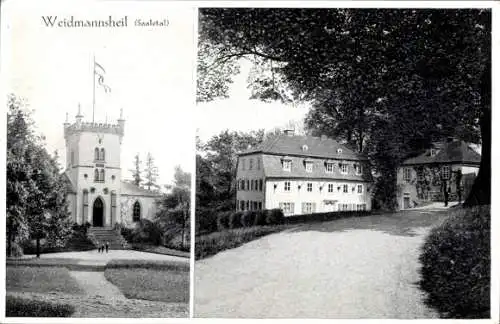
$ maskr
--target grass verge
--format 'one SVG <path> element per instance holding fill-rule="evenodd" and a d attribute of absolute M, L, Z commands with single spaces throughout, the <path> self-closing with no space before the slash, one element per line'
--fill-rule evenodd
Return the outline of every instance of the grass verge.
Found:
<path fill-rule="evenodd" d="M 195 250 L 195 259 L 198 260 L 214 255 L 222 251 L 238 247 L 245 243 L 249 242 L 264 236 L 281 231 L 289 227 L 285 225 L 271 225 L 267 226 L 256 226 L 245 228 L 230 229 L 203 235 L 196 237 Z"/>
<path fill-rule="evenodd" d="M 123 268 L 114 268 L 112 269 L 106 269 L 105 274 L 106 279 L 118 287 L 123 294 L 128 298 L 133 299 L 140 299 L 153 301 L 189 303 L 189 271 L 169 271 L 153 269 L 135 268 L 137 269 Z"/>
<path fill-rule="evenodd" d="M 156 246 L 147 244 L 137 243 L 131 243 L 132 249 L 145 252 L 159 254 L 176 256 L 189 258 L 190 254 L 189 252 L 173 249 L 162 246 Z"/>
<path fill-rule="evenodd" d="M 420 286 L 428 295 L 426 302 L 429 306 L 436 308 L 445 318 L 490 318 L 490 205 L 468 209 L 455 209 L 449 211 L 450 216 L 442 225 L 433 229 L 426 239 L 420 258 L 422 265 Z"/>
<path fill-rule="evenodd" d="M 6 296 L 6 316 L 9 317 L 70 317 L 75 311 L 74 306 L 67 304 L 59 304 L 42 301 L 11 296 Z"/>
<path fill-rule="evenodd" d="M 83 294 L 83 291 L 74 278 L 70 276 L 69 272 L 66 268 L 56 267 L 41 267 L 19 266 L 12 267 L 8 266 L 6 268 L 6 291 L 31 292 L 46 293 L 59 292 L 71 294 Z"/>

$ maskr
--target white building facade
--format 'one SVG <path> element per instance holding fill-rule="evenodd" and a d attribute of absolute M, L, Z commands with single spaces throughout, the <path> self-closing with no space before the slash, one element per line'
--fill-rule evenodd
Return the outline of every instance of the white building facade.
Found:
<path fill-rule="evenodd" d="M 267 140 L 258 147 L 239 154 L 237 168 L 237 211 L 281 208 L 286 216 L 324 212 L 345 211 L 356 211 L 371 210 L 371 201 L 372 179 L 367 159 L 334 141 L 325 137 L 297 136 L 286 134 Z"/>
<path fill-rule="evenodd" d="M 120 159 L 122 139 L 124 135 L 125 122 L 121 116 L 115 124 L 83 122 L 83 117 L 79 111 L 74 124 L 70 124 L 67 120 L 64 125 L 64 135 L 66 143 L 66 169 L 65 173 L 67 185 L 67 196 L 69 204 L 69 210 L 75 223 L 82 224 L 88 222 L 95 227 L 113 227 L 117 222 L 129 226 L 143 218 L 152 219 L 156 212 L 156 201 L 159 197 L 159 194 L 137 187 L 121 180 L 121 163 Z"/>

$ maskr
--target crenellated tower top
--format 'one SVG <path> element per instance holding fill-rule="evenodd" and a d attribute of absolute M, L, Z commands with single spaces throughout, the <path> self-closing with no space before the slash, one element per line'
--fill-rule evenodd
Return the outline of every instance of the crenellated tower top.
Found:
<path fill-rule="evenodd" d="M 125 120 L 123 118 L 123 109 L 120 110 L 120 118 L 117 120 L 117 124 L 108 123 L 86 122 L 82 121 L 84 116 L 81 113 L 81 109 L 79 104 L 78 107 L 78 112 L 75 117 L 75 121 L 73 124 L 69 123 L 67 116 L 64 125 L 64 135 L 66 140 L 67 137 L 76 133 L 84 132 L 107 133 L 113 134 L 117 134 L 121 137 L 123 137 L 124 133 Z"/>

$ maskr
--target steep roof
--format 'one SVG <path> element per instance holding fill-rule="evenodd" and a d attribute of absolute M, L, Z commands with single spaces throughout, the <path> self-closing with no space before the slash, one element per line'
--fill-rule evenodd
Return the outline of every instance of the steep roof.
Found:
<path fill-rule="evenodd" d="M 124 181 L 121 181 L 121 195 L 136 196 L 158 197 L 162 194 L 155 192 L 136 186 L 135 184 Z"/>
<path fill-rule="evenodd" d="M 436 155 L 432 156 L 431 155 L 430 149 L 418 156 L 408 159 L 403 162 L 403 165 L 430 164 L 446 164 L 453 163 L 474 164 L 479 165 L 481 160 L 481 155 L 479 154 L 466 143 L 462 141 L 455 141 L 444 144 Z"/>
<path fill-rule="evenodd" d="M 332 139 L 309 136 L 300 136 L 278 135 L 266 140 L 256 147 L 240 153 L 239 155 L 242 156 L 254 153 L 265 153 L 283 155 L 316 157 L 340 160 L 347 160 L 364 161 L 368 159 L 361 154 L 357 153 L 345 146 Z M 307 148 L 306 150 L 303 149 L 305 144 Z M 337 152 L 341 148 L 341 153 Z"/>

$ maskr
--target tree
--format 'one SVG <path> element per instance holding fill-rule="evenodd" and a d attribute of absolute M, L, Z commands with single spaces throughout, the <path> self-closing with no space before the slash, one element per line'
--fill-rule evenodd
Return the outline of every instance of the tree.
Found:
<path fill-rule="evenodd" d="M 143 180 L 141 177 L 141 166 L 142 162 L 140 159 L 139 153 L 137 153 L 134 157 L 134 168 L 130 170 L 132 172 L 133 182 L 135 185 L 139 187 L 142 184 Z"/>
<path fill-rule="evenodd" d="M 71 231 L 69 215 L 66 200 L 65 184 L 61 176 L 56 156 L 52 158 L 43 145 L 42 138 L 35 135 L 32 129 L 33 123 L 30 114 L 25 108 L 20 100 L 11 94 L 8 101 L 9 109 L 7 123 L 7 221 L 8 252 L 10 256 L 13 241 L 14 242 L 29 238 L 36 240 L 37 245 L 36 256 L 40 257 L 40 240 L 45 237 L 52 246 L 63 246 Z"/>
<path fill-rule="evenodd" d="M 180 166 L 176 166 L 174 176 L 174 184 L 170 193 L 164 195 L 160 202 L 159 211 L 157 215 L 158 220 L 162 223 L 165 230 L 170 236 L 180 233 L 182 240 L 182 247 L 185 247 L 185 232 L 189 229 L 190 219 L 191 174 L 188 172 L 184 172 Z"/>
<path fill-rule="evenodd" d="M 473 204 L 487 204 L 490 200 L 490 160 L 491 128 L 490 85 L 491 11 L 470 9 L 456 10 L 372 9 L 275 9 L 210 8 L 200 10 L 200 35 L 216 45 L 225 45 L 225 52 L 219 55 L 218 60 L 240 57 L 256 57 L 260 60 L 276 62 L 272 70 L 287 87 L 294 98 L 313 101 L 313 108 L 308 116 L 307 123 L 313 132 L 322 132 L 333 137 L 338 137 L 357 147 L 358 151 L 368 154 L 380 181 L 385 187 L 380 190 L 395 192 L 395 169 L 406 156 L 429 145 L 432 140 L 454 135 L 465 140 L 483 143 L 482 165 L 474 187 L 466 203 L 473 200 Z M 262 98 L 277 98 L 279 86 L 276 82 L 258 82 Z M 394 205 L 393 195 L 389 195 L 388 206 Z"/>
<path fill-rule="evenodd" d="M 145 174 L 143 186 L 149 190 L 151 190 L 151 188 L 155 189 L 159 189 L 160 187 L 157 183 L 157 179 L 159 175 L 159 171 L 154 162 L 154 158 L 150 152 L 148 152 L 147 155 L 146 160 L 146 164 L 145 168 L 143 172 Z"/>

